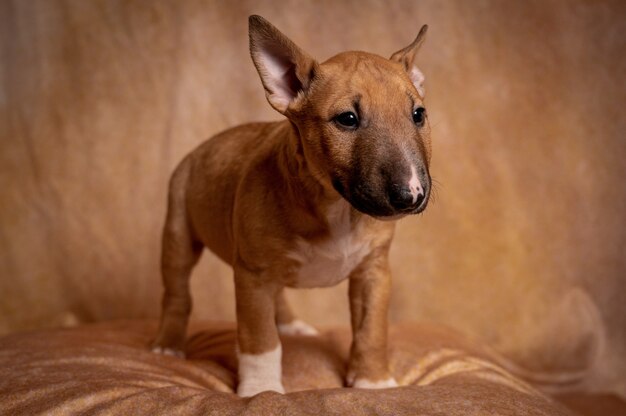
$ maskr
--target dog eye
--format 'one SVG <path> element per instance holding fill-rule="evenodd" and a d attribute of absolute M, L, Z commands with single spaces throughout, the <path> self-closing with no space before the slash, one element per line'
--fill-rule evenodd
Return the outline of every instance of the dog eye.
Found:
<path fill-rule="evenodd" d="M 357 127 L 358 127 L 358 119 L 356 115 L 352 112 L 344 112 L 335 117 L 334 120 L 339 124 L 344 127 L 353 129 Z"/>
<path fill-rule="evenodd" d="M 412 115 L 414 123 L 419 126 L 422 126 L 424 122 L 425 118 L 425 108 L 421 107 L 418 107 L 418 108 L 414 110 Z"/>

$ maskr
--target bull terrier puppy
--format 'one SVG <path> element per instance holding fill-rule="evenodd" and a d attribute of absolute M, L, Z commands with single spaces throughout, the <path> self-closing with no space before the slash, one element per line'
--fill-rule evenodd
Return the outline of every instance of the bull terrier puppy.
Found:
<path fill-rule="evenodd" d="M 191 302 L 188 277 L 205 246 L 233 267 L 236 294 L 238 377 L 237 395 L 245 397 L 269 390 L 284 393 L 281 377 L 281 345 L 278 332 L 313 334 L 315 329 L 294 318 L 283 293 L 285 287 L 306 288 L 332 286 L 348 278 L 353 339 L 345 384 L 358 388 L 385 388 L 397 385 L 389 370 L 387 352 L 387 316 L 391 279 L 387 258 L 396 220 L 425 210 L 430 194 L 430 129 L 424 105 L 423 75 L 415 65 L 416 55 L 428 27 L 423 26 L 414 42 L 387 58 L 364 52 L 343 52 L 319 64 L 261 16 L 249 17 L 250 52 L 271 106 L 286 117 L 285 121 L 241 125 L 218 134 L 187 155 L 171 177 L 162 246 L 162 275 L 165 288 L 160 328 L 152 350 L 182 356 Z"/>

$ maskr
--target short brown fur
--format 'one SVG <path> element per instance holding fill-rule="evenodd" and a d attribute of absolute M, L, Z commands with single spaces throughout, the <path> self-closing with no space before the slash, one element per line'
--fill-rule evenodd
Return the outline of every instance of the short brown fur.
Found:
<path fill-rule="evenodd" d="M 162 349 L 183 350 L 188 317 L 191 310 L 189 275 L 205 246 L 234 268 L 239 352 L 247 354 L 259 354 L 276 349 L 280 342 L 276 325 L 292 322 L 294 317 L 284 297 L 283 287 L 300 287 L 302 262 L 297 256 L 301 246 L 316 247 L 335 238 L 337 225 L 329 213 L 336 207 L 349 213 L 349 247 L 365 247 L 363 257 L 346 276 L 350 279 L 350 304 L 354 337 L 348 371 L 348 385 L 361 378 L 373 382 L 390 379 L 387 357 L 387 313 L 391 280 L 387 257 L 396 221 L 380 221 L 402 217 L 406 213 L 389 211 L 387 177 L 407 174 L 406 169 L 395 171 L 398 158 L 412 157 L 423 176 L 419 180 L 429 181 L 430 142 L 428 124 L 417 129 L 411 119 L 411 110 L 423 100 L 407 74 L 407 68 L 413 65 L 415 50 L 409 47 L 395 53 L 393 61 L 363 52 L 345 52 L 319 65 L 261 17 L 250 17 L 251 54 L 265 87 L 270 104 L 289 119 L 281 122 L 247 124 L 230 129 L 205 142 L 187 156 L 177 168 L 171 178 L 167 217 L 163 235 L 162 270 L 165 289 L 161 325 L 154 345 Z M 362 136 L 356 141 L 350 131 L 337 126 L 333 116 L 356 104 L 362 120 Z M 271 78 L 273 69 L 263 58 L 266 53 L 276 53 L 273 60 L 290 59 L 293 74 L 284 84 Z M 293 94 L 287 101 L 281 95 L 293 87 Z M 380 160 L 390 162 L 380 166 L 370 165 Z M 377 177 L 379 171 L 388 176 Z"/>

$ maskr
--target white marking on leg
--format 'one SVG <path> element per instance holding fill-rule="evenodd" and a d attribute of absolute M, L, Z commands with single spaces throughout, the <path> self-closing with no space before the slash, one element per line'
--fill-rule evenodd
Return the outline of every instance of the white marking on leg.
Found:
<path fill-rule="evenodd" d="M 409 186 L 410 192 L 412 196 L 413 203 L 416 203 L 419 195 L 423 195 L 423 189 L 421 184 L 417 175 L 416 169 L 414 165 L 411 165 L 411 177 L 409 181 Z"/>
<path fill-rule="evenodd" d="M 282 324 L 277 325 L 278 330 L 281 334 L 290 335 L 299 335 L 312 336 L 320 334 L 315 328 L 302 320 L 297 319 L 288 323 Z"/>
<path fill-rule="evenodd" d="M 354 388 L 371 389 L 380 389 L 387 388 L 398 387 L 396 380 L 392 377 L 384 380 L 375 381 L 371 381 L 366 379 L 355 379 L 353 386 Z"/>
<path fill-rule="evenodd" d="M 282 367 L 281 363 L 282 353 L 280 342 L 275 349 L 259 354 L 252 354 L 240 353 L 238 348 L 237 353 L 239 364 L 238 370 L 239 382 L 237 389 L 238 396 L 243 397 L 248 397 L 253 396 L 264 391 L 272 390 L 284 394 L 284 390 L 281 379 L 282 375 Z"/>

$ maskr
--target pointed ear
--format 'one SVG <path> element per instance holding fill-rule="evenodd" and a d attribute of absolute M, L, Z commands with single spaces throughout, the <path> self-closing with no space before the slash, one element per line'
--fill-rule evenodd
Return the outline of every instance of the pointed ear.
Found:
<path fill-rule="evenodd" d="M 317 63 L 288 38 L 261 16 L 253 15 L 249 17 L 249 33 L 251 57 L 258 72 L 266 92 L 266 97 L 273 108 L 284 114 L 292 102 L 297 98 L 299 93 L 306 90 L 309 86 L 317 68 Z"/>
<path fill-rule="evenodd" d="M 424 41 L 428 26 L 423 25 L 414 41 L 408 46 L 394 53 L 390 59 L 403 65 L 415 87 L 422 98 L 424 97 L 425 93 L 423 84 L 424 82 L 424 76 L 415 64 L 415 58 L 419 49 Z"/>

